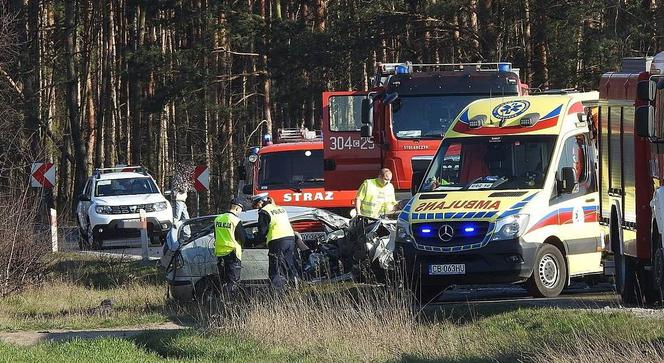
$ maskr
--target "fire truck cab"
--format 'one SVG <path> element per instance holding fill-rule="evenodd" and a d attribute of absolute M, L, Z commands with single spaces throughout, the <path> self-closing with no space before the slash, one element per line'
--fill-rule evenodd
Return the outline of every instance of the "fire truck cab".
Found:
<path fill-rule="evenodd" d="M 323 160 L 323 145 L 320 132 L 295 129 L 280 129 L 275 143 L 261 147 L 247 157 L 252 169 L 250 176 L 252 182 L 243 186 L 243 195 L 253 195 L 264 192 L 268 192 L 278 205 L 321 208 L 347 215 L 354 203 L 355 191 L 344 192 L 327 190 L 324 185 Z"/>
<path fill-rule="evenodd" d="M 393 172 L 393 182 L 398 199 L 409 198 L 411 194 L 411 177 L 414 170 L 425 170 L 438 147 L 443 136 L 458 113 L 474 100 L 487 97 L 522 95 L 525 89 L 519 80 L 518 69 L 513 69 L 510 63 L 436 64 L 415 64 L 407 63 L 380 63 L 373 79 L 371 91 L 323 92 L 323 119 L 325 183 L 326 190 L 356 190 L 364 179 L 375 177 L 379 169 L 386 167 Z"/>
<path fill-rule="evenodd" d="M 413 183 L 420 187 L 398 217 L 395 244 L 396 261 L 403 264 L 405 273 L 422 302 L 428 302 L 451 284 L 526 283 L 529 291 L 535 297 L 557 296 L 572 278 L 602 274 L 600 229 L 597 220 L 598 198 L 595 168 L 595 153 L 588 113 L 597 102 L 598 92 L 551 95 L 500 97 L 475 101 L 462 111 L 448 130 L 438 151 L 425 173 L 414 173 Z"/>
<path fill-rule="evenodd" d="M 606 248 L 613 253 L 616 288 L 625 303 L 635 304 L 652 303 L 662 299 L 664 286 L 664 264 L 662 232 L 664 225 L 664 189 L 661 184 L 664 179 L 664 51 L 653 57 L 629 58 L 623 59 L 621 71 L 605 73 L 600 79 L 599 136 L 599 167 L 600 223 L 606 236 Z"/>

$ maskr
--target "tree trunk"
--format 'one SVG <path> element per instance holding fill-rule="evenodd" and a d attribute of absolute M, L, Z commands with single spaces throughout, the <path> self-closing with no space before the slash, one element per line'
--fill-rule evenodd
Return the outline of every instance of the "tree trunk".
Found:
<path fill-rule="evenodd" d="M 66 79 L 66 100 L 70 130 L 71 130 L 75 161 L 74 195 L 81 194 L 88 172 L 86 163 L 87 155 L 86 144 L 82 138 L 79 114 L 79 102 L 77 86 L 77 77 L 75 67 L 75 39 L 76 35 L 75 18 L 76 14 L 75 3 L 72 1 L 65 1 L 64 11 L 65 29 L 65 57 Z M 75 209 L 76 198 L 71 198 L 72 208 Z"/>

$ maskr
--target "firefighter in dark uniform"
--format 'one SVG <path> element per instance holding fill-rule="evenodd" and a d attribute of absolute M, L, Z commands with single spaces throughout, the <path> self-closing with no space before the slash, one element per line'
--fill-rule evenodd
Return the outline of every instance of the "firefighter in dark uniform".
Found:
<path fill-rule="evenodd" d="M 243 202 L 238 198 L 233 198 L 230 203 L 229 211 L 216 217 L 214 224 L 215 246 L 215 254 L 218 259 L 218 268 L 222 284 L 226 285 L 231 291 L 235 290 L 240 280 L 241 268 L 242 249 L 247 239 L 245 230 L 239 217 L 239 213 L 243 211 Z"/>
<path fill-rule="evenodd" d="M 287 283 L 296 281 L 295 254 L 295 235 L 287 213 L 285 209 L 273 203 L 266 192 L 252 197 L 252 201 L 253 207 L 259 209 L 258 216 L 258 230 L 255 237 L 255 243 L 266 243 L 268 248 L 269 268 L 269 276 L 272 286 L 277 289 L 283 289 Z"/>

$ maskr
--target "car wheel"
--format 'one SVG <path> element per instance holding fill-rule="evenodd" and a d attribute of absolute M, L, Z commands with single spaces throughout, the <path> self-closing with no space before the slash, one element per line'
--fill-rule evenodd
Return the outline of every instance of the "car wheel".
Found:
<path fill-rule="evenodd" d="M 87 236 L 86 230 L 79 226 L 78 231 L 78 244 L 79 250 L 83 250 L 87 249 L 88 245 Z"/>
<path fill-rule="evenodd" d="M 210 278 L 204 278 L 195 285 L 194 297 L 199 306 L 208 310 L 209 311 L 213 309 L 217 303 L 220 297 L 220 291 L 219 289 Z"/>
<path fill-rule="evenodd" d="M 548 244 L 543 244 L 536 256 L 533 273 L 527 284 L 528 292 L 535 297 L 554 297 L 559 295 L 565 286 L 567 280 L 566 261 L 559 249 L 552 245 Z"/>
<path fill-rule="evenodd" d="M 99 238 L 95 238 L 94 235 L 91 223 L 88 222 L 87 233 L 86 232 L 87 238 L 87 243 L 89 248 L 93 250 L 98 250 L 102 248 L 102 240 Z"/>

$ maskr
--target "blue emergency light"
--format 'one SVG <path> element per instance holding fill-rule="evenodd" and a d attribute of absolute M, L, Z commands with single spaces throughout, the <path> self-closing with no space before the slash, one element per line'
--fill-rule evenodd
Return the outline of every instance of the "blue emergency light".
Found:
<path fill-rule="evenodd" d="M 498 63 L 498 71 L 501 72 L 507 72 L 511 71 L 511 64 L 509 63 Z"/>
<path fill-rule="evenodd" d="M 424 225 L 419 227 L 419 231 L 421 236 L 425 237 L 429 237 L 433 236 L 433 229 L 431 226 L 427 225 Z"/>
<path fill-rule="evenodd" d="M 475 231 L 475 228 L 473 227 L 465 227 L 464 230 L 464 232 L 469 233 L 471 233 Z"/>
<path fill-rule="evenodd" d="M 409 73 L 408 66 L 404 65 L 397 65 L 395 68 L 395 74 L 407 74 Z"/>

